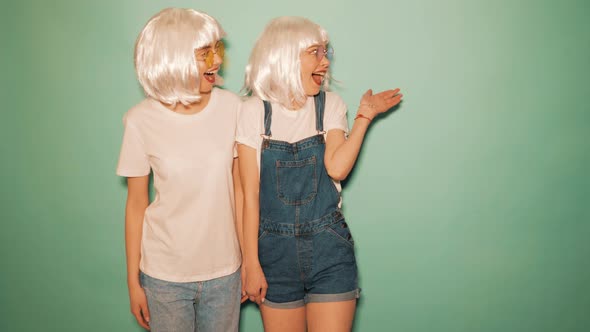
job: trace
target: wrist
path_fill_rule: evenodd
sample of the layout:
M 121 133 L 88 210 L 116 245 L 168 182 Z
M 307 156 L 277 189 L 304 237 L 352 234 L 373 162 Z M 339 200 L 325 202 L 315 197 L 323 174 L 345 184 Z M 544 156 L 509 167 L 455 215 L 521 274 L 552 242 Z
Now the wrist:
M 256 258 L 252 258 L 254 259 L 244 259 L 243 264 L 243 265 L 245 269 L 249 269 L 253 268 L 260 267 L 260 263 L 258 259 Z
M 357 113 L 356 117 L 354 119 L 355 121 L 359 119 L 363 119 L 369 121 L 367 122 L 371 122 L 373 118 L 372 118 L 361 113 Z
M 140 277 L 139 276 L 139 272 L 136 273 L 128 274 L 127 279 L 127 283 L 129 288 L 136 287 L 141 287 Z
M 359 106 L 355 120 L 362 118 L 371 121 L 377 116 L 377 112 L 375 110 L 376 106 L 374 104 L 362 103 Z
M 128 289 L 131 291 L 137 289 L 142 288 L 141 284 L 138 279 L 134 281 L 128 280 Z

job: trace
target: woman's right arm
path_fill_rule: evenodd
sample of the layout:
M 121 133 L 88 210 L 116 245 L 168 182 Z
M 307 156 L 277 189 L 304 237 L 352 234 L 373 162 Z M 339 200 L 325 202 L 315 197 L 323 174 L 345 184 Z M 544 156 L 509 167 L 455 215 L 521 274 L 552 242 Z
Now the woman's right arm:
M 143 327 L 149 330 L 149 313 L 146 296 L 139 279 L 139 264 L 141 256 L 141 243 L 143 223 L 145 211 L 149 204 L 149 196 L 148 191 L 149 179 L 149 175 L 138 177 L 127 177 L 128 191 L 125 214 L 125 236 L 127 267 L 127 278 L 131 310 L 137 321 Z
M 240 177 L 243 190 L 244 199 L 243 214 L 243 227 L 244 255 L 243 262 L 246 272 L 246 285 L 245 290 L 250 300 L 260 305 L 264 300 L 268 286 L 258 259 L 258 240 L 259 218 L 259 172 L 256 157 L 256 149 L 239 143 L 238 149 Z

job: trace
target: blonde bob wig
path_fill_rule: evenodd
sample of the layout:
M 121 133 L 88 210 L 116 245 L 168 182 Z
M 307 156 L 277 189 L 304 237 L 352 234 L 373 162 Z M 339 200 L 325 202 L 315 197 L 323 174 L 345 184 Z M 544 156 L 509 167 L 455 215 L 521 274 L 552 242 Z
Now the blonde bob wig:
M 206 46 L 224 37 L 225 33 L 219 23 L 212 17 L 204 13 L 192 9 L 168 8 L 159 12 L 149 20 L 139 35 L 135 45 L 135 67 L 139 81 L 147 96 L 174 106 L 179 102 L 185 105 L 200 101 L 201 97 L 199 92 L 200 82 L 200 76 L 195 57 L 195 50 Z
M 300 53 L 314 44 L 328 44 L 328 34 L 322 27 L 303 17 L 285 17 L 274 18 L 265 28 L 253 47 L 246 70 L 243 91 L 247 94 L 252 94 L 264 100 L 279 103 L 288 108 L 294 105 L 304 103 L 307 97 L 304 91 L 301 79 L 301 70 Z M 327 88 L 329 77 L 324 80 L 324 88 Z

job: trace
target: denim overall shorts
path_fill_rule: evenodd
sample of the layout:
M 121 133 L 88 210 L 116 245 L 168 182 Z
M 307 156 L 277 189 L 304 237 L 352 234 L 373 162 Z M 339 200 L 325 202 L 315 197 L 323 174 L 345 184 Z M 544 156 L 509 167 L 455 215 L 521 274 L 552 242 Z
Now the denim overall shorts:
M 276 308 L 297 308 L 311 302 L 331 302 L 352 300 L 359 297 L 357 269 L 352 236 L 339 207 L 340 195 L 324 166 L 325 141 L 323 133 L 323 119 L 325 100 L 325 92 L 321 91 L 315 98 L 316 125 L 317 135 L 292 143 L 271 139 L 272 108 L 270 102 L 264 101 L 264 136 L 261 151 L 259 251 L 259 259 L 268 284 L 268 288 L 264 305 Z

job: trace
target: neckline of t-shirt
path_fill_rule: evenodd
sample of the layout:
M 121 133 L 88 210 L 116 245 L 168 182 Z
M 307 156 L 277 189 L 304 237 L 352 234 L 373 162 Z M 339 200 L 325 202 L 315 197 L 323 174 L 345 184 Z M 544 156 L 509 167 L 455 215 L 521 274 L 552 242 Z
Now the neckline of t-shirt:
M 207 105 L 200 111 L 196 113 L 190 114 L 184 114 L 173 111 L 163 105 L 157 100 L 151 99 L 152 103 L 156 105 L 160 110 L 164 111 L 163 113 L 169 116 L 181 119 L 195 119 L 203 116 L 207 114 L 211 109 L 215 108 L 216 103 L 217 105 L 218 88 L 214 87 L 211 92 L 211 96 Z
M 287 109 L 283 106 L 279 104 L 273 105 L 273 112 L 276 110 L 287 117 L 292 119 L 296 118 L 300 114 L 308 112 L 314 109 L 315 105 L 313 97 L 308 97 L 305 103 L 300 109 L 294 110 L 289 110 Z

